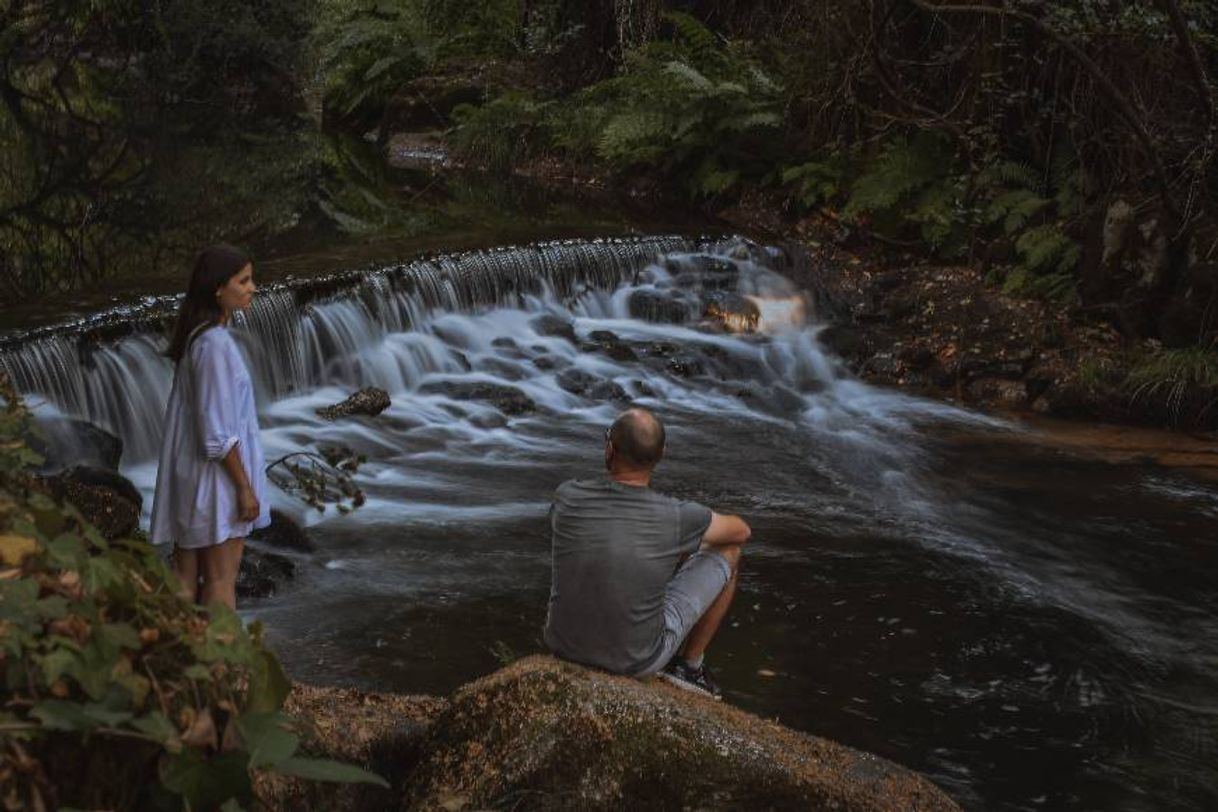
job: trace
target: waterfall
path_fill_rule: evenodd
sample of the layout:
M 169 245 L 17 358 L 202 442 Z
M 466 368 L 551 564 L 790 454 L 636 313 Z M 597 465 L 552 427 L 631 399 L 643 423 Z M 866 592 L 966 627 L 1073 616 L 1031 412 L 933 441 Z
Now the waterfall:
M 636 238 L 556 241 L 424 258 L 404 264 L 268 286 L 260 293 L 251 309 L 235 318 L 236 334 L 247 357 L 261 403 L 326 384 L 406 386 L 428 372 L 451 370 L 454 360 L 421 335 L 401 339 L 404 355 L 390 363 L 375 364 L 366 359 L 391 335 L 403 336 L 438 313 L 465 313 L 492 307 L 517 306 L 527 299 L 545 296 L 566 302 L 588 290 L 611 290 L 666 252 L 695 249 L 697 243 L 674 235 Z M 129 462 L 154 458 L 161 440 L 160 427 L 172 377 L 171 363 L 162 355 L 178 297 L 149 297 L 136 304 L 106 311 L 76 322 L 42 329 L 0 342 L 0 368 L 10 376 L 20 392 L 43 404 L 45 412 L 84 419 L 119 436 L 124 442 L 124 459 Z

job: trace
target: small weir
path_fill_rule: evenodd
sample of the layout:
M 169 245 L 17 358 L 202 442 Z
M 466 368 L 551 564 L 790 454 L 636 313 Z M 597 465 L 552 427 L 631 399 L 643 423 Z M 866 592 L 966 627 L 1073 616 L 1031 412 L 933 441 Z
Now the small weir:
M 668 425 L 667 454 L 657 474 L 658 488 L 748 517 L 754 531 L 735 607 L 709 657 L 732 702 L 788 724 L 878 753 L 926 772 L 971 809 L 1210 809 L 1218 805 L 1218 551 L 1213 543 L 1214 489 L 1170 470 L 1112 465 L 1021 441 L 1020 429 L 992 416 L 864 385 L 817 341 L 829 317 L 824 297 L 786 251 L 744 240 L 656 237 L 551 242 L 451 255 L 267 287 L 233 326 L 255 380 L 266 457 L 342 445 L 368 457 L 356 479 L 368 502 L 352 515 L 319 514 L 273 488 L 275 505 L 308 522 L 316 553 L 290 552 L 297 576 L 272 598 L 249 605 L 296 679 L 382 690 L 444 692 L 499 665 L 496 653 L 537 651 L 550 576 L 546 513 L 553 487 L 566 478 L 601 474 L 604 426 L 629 402 L 656 410 Z M 0 366 L 27 396 L 61 458 L 86 458 L 100 428 L 123 442 L 122 470 L 151 500 L 162 415 L 174 370 L 161 354 L 177 300 L 163 297 L 0 342 Z M 392 405 L 376 417 L 326 421 L 316 412 L 367 385 L 387 390 Z

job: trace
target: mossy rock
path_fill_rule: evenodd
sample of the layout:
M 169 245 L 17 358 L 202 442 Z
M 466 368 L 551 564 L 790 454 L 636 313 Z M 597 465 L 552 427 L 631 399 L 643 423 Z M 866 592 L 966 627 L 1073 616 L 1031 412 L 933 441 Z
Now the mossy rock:
M 595 671 L 536 655 L 459 689 L 428 731 L 413 772 L 406 779 L 402 810 L 502 808 L 559 809 L 741 809 L 956 810 L 956 804 L 925 778 L 878 757 L 797 732 L 728 706 L 682 692 L 654 680 L 645 682 Z
M 322 687 L 296 684 L 283 708 L 298 720 L 303 752 L 311 756 L 342 760 L 374 770 L 392 784 L 386 788 L 366 784 L 320 783 L 274 773 L 260 773 L 254 786 L 265 809 L 289 811 L 310 809 L 340 812 L 347 810 L 380 810 L 393 808 L 402 794 L 402 781 L 417 757 L 418 746 L 429 724 L 446 706 L 446 702 L 438 697 L 370 692 L 350 688 Z

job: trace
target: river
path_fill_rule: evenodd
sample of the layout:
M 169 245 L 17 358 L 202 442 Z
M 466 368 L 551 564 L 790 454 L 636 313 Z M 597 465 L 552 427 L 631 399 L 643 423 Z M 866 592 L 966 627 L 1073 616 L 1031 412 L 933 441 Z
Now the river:
M 340 444 L 367 456 L 356 478 L 368 501 L 353 514 L 315 513 L 280 491 L 275 504 L 308 522 L 316 553 L 294 553 L 298 575 L 273 597 L 246 605 L 297 680 L 406 692 L 444 693 L 509 658 L 538 651 L 550 575 L 546 514 L 552 489 L 565 478 L 603 475 L 603 429 L 628 401 L 656 410 L 668 424 L 668 449 L 654 486 L 746 517 L 754 527 L 735 607 L 708 657 L 730 702 L 793 727 L 879 754 L 926 773 L 969 809 L 1203 810 L 1218 807 L 1218 558 L 1218 486 L 1188 469 L 1167 467 L 1135 454 L 1113 459 L 1055 441 L 1041 427 L 865 385 L 816 342 L 825 321 L 813 298 L 784 278 L 784 253 L 739 239 L 711 241 L 676 237 L 576 240 L 449 256 L 272 288 L 236 328 L 255 378 L 267 457 Z M 56 413 L 85 417 L 124 438 L 123 470 L 151 499 L 160 417 L 172 373 L 149 326 L 173 305 L 162 298 L 92 320 L 99 341 L 79 343 L 78 330 L 50 330 L 0 346 L 0 358 L 49 422 Z M 378 417 L 324 422 L 314 411 L 368 384 L 388 389 L 393 405 Z M 743 318 L 726 320 L 704 318 L 709 303 Z M 554 327 L 569 322 L 575 341 Z

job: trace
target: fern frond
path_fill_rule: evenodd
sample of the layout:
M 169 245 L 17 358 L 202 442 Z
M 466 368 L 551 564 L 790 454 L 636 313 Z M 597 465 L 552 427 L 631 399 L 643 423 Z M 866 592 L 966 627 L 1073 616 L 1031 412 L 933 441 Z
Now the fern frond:
M 666 63 L 663 69 L 669 74 L 682 80 L 691 87 L 698 90 L 709 91 L 714 87 L 714 83 L 692 66 L 679 60 L 673 60 Z
M 698 20 L 688 13 L 676 11 L 671 11 L 664 14 L 664 18 L 672 24 L 677 33 L 679 38 L 686 46 L 698 65 L 705 66 L 718 61 L 718 42 L 715 34 Z

